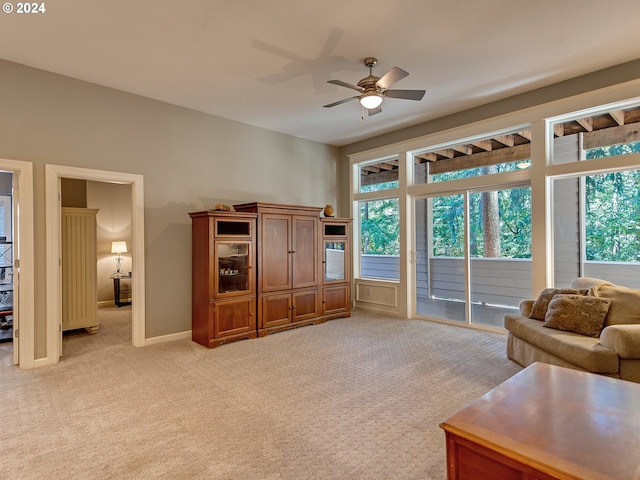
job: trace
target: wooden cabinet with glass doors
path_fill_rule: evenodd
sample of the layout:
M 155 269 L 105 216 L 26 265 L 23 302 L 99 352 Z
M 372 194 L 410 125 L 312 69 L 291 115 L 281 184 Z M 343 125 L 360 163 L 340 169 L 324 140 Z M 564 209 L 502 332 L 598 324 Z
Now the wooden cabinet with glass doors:
M 351 288 L 350 261 L 350 239 L 351 219 L 345 219 L 321 218 L 322 280 L 321 296 L 322 308 L 322 314 L 325 319 L 350 316 L 351 304 L 350 292 Z
M 255 246 L 256 214 L 219 211 L 202 211 L 189 214 L 192 220 L 192 340 L 209 348 L 215 347 L 224 342 L 257 336 L 255 311 L 256 307 Z
M 257 283 L 258 297 L 258 318 L 257 323 L 258 335 L 262 337 L 276 331 L 323 321 L 320 304 L 319 273 L 319 223 L 321 207 L 273 204 L 256 202 L 233 206 L 237 211 L 258 213 L 258 279 Z

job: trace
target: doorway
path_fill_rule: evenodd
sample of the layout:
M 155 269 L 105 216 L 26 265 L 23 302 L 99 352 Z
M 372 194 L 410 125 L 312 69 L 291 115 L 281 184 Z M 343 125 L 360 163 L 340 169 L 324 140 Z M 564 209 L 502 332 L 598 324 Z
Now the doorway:
M 60 258 L 61 246 L 61 183 L 63 178 L 126 185 L 130 186 L 131 198 L 131 249 L 132 271 L 131 288 L 135 295 L 132 305 L 132 345 L 142 347 L 145 343 L 145 299 L 144 276 L 144 230 L 143 177 L 139 175 L 50 165 L 45 165 L 46 181 L 46 214 L 48 235 L 46 244 L 47 282 L 47 364 L 57 363 L 62 353 L 62 298 Z
M 33 193 L 33 169 L 31 163 L 0 158 L 0 170 L 2 197 L 2 226 L 0 234 L 0 251 L 2 255 L 2 266 L 0 270 L 0 295 L 2 302 L 2 315 L 0 315 L 0 323 L 9 334 L 11 357 L 7 364 L 18 365 L 22 368 L 30 368 L 34 366 L 34 277 Z

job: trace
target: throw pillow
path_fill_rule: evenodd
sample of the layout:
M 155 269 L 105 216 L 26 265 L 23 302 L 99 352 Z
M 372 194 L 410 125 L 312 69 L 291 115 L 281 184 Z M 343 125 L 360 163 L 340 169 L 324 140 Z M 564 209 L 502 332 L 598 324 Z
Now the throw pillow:
M 543 326 L 590 336 L 598 338 L 604 326 L 605 319 L 610 307 L 611 300 L 607 298 L 568 294 L 558 294 L 553 297 L 548 306 L 548 308 Z
M 608 283 L 597 287 L 595 296 L 611 299 L 612 303 L 606 321 L 606 325 L 627 324 L 636 324 L 640 323 L 640 289 L 634 289 L 622 286 L 618 286 Z
M 552 288 L 543 290 L 533 305 L 529 317 L 533 319 L 544 320 L 549 303 L 555 294 L 564 294 L 587 295 L 589 289 L 578 289 L 564 288 L 560 289 Z

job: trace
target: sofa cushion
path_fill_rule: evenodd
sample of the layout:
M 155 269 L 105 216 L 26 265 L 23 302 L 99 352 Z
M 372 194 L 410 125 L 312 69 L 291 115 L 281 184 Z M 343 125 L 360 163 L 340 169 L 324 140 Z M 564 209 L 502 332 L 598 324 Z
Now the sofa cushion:
M 543 326 L 590 336 L 598 339 L 604 326 L 605 318 L 608 312 L 611 300 L 607 298 L 578 295 L 556 294 L 550 301 L 543 325 Z
M 605 280 L 589 277 L 579 277 L 574 280 L 570 286 L 570 288 L 579 289 L 591 289 L 599 286 L 605 284 L 613 286 L 613 284 Z
M 588 289 L 584 289 L 562 288 L 558 289 L 554 288 L 547 288 L 541 292 L 532 307 L 529 316 L 531 318 L 544 321 L 549 303 L 555 294 L 568 294 L 585 295 L 588 293 Z
M 611 325 L 632 324 L 640 324 L 640 290 L 628 288 L 629 287 L 617 286 L 609 283 L 605 283 L 591 289 L 596 296 L 611 299 L 611 305 L 605 322 L 605 326 Z
M 565 331 L 543 327 L 543 322 L 516 314 L 507 314 L 504 318 L 504 324 L 506 329 L 519 338 L 572 364 L 592 372 L 599 373 L 616 374 L 619 370 L 619 357 L 614 351 L 601 345 L 597 338 Z

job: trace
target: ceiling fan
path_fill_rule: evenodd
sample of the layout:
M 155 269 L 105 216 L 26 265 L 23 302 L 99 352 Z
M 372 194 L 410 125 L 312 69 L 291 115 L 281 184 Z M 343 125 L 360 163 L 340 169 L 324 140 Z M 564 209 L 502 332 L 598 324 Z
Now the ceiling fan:
M 369 116 L 382 112 L 381 105 L 383 98 L 392 98 L 421 101 L 425 93 L 425 90 L 388 90 L 392 85 L 410 74 L 406 71 L 397 67 L 394 67 L 381 77 L 374 76 L 372 72 L 373 67 L 377 64 L 378 60 L 373 57 L 368 57 L 364 59 L 364 65 L 369 68 L 369 76 L 362 79 L 355 85 L 350 84 L 339 80 L 329 80 L 327 83 L 333 84 L 353 89 L 361 93 L 359 95 L 344 99 L 330 104 L 324 105 L 325 109 L 335 106 L 357 99 L 358 99 L 363 108 L 367 109 Z

